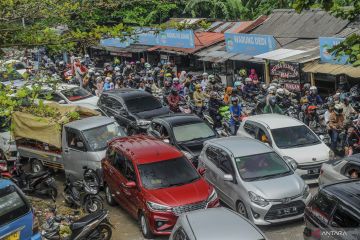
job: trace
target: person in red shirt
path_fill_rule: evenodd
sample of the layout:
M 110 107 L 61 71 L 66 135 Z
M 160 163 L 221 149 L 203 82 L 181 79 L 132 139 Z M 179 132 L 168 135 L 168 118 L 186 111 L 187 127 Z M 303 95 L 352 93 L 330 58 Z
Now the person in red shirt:
M 167 99 L 169 106 L 170 110 L 174 112 L 180 112 L 179 107 L 180 97 L 178 93 L 177 89 L 173 88 L 172 87 L 171 92 L 168 96 Z

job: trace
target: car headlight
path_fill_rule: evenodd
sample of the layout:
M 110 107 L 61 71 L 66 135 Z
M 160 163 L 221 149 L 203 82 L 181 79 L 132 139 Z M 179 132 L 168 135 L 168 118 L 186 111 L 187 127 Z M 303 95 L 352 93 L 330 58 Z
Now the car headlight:
M 267 200 L 260 196 L 250 191 L 248 193 L 251 201 L 256 204 L 262 207 L 264 207 L 270 204 L 269 203 Z
M 207 200 L 207 202 L 211 202 L 215 201 L 218 197 L 218 196 L 215 189 L 214 188 L 211 194 L 210 194 Z
M 145 126 L 150 124 L 150 121 L 146 120 L 139 119 L 141 120 L 137 120 L 137 125 L 141 126 Z
M 310 192 L 309 186 L 306 184 L 303 191 L 302 195 L 305 200 L 308 196 L 309 196 Z
M 152 202 L 148 201 L 146 203 L 149 209 L 153 211 L 157 211 L 166 212 L 171 211 L 172 208 L 168 206 Z
M 190 152 L 182 150 L 181 152 L 182 152 L 187 159 L 191 160 L 193 157 L 193 156 Z
M 335 153 L 331 150 L 329 150 L 329 160 L 334 160 L 335 158 Z
M 298 165 L 296 161 L 292 158 L 288 156 L 284 156 L 283 158 L 292 166 L 293 170 L 296 170 Z

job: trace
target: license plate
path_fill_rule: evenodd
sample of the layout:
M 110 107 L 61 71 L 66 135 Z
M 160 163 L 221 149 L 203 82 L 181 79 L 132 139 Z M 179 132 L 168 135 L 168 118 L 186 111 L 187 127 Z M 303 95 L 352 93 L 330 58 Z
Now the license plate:
M 19 240 L 20 238 L 20 232 L 19 231 L 14 233 L 13 233 L 10 235 L 4 238 L 4 240 Z
M 308 170 L 308 174 L 319 174 L 320 172 L 320 168 L 315 168 L 317 169 L 312 169 Z
M 297 207 L 291 207 L 287 208 L 281 209 L 277 211 L 278 216 L 283 216 L 290 215 L 294 213 L 297 213 Z

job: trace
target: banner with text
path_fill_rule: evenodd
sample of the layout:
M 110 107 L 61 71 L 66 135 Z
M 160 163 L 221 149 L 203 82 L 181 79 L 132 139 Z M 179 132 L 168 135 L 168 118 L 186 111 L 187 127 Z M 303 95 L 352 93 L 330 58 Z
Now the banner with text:
M 225 33 L 226 45 L 226 50 L 229 52 L 238 53 L 242 53 L 250 56 L 254 56 L 260 54 L 275 50 L 277 45 L 275 40 L 273 36 L 268 35 L 248 34 Z
M 274 61 L 270 61 L 270 73 L 271 81 L 276 80 L 280 83 L 283 83 L 285 86 L 285 88 L 291 91 L 300 91 L 301 82 L 300 81 L 300 70 L 299 65 L 298 63 L 288 62 Z
M 330 54 L 328 50 L 334 46 L 335 46 L 344 40 L 345 38 L 324 37 L 321 37 L 319 38 L 320 50 L 320 56 L 321 62 L 327 63 L 338 64 L 347 64 L 347 63 L 349 56 L 345 55 L 338 58 L 332 54 Z
M 119 38 L 114 38 L 102 39 L 99 43 L 103 46 L 108 46 L 124 48 L 128 46 L 133 43 L 145 45 L 155 45 L 172 47 L 183 48 L 194 48 L 195 46 L 194 35 L 193 30 L 183 30 L 169 29 L 162 31 L 158 33 L 150 29 L 139 29 L 137 34 L 132 38 L 128 38 L 121 42 Z

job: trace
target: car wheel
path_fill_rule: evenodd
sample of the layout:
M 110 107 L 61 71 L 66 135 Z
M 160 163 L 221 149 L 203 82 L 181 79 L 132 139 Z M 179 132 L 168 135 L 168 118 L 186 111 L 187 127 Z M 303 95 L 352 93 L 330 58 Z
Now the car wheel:
M 108 185 L 106 185 L 105 190 L 106 197 L 107 203 L 111 206 L 115 206 L 116 204 L 115 200 L 114 199 L 110 189 Z
M 146 239 L 152 238 L 153 236 L 152 232 L 151 231 L 149 226 L 148 221 L 143 213 L 141 212 L 139 215 L 139 223 L 141 231 L 143 235 Z
M 36 159 L 32 161 L 31 165 L 31 169 L 33 173 L 36 173 L 44 171 L 44 167 L 41 161 L 37 159 Z
M 248 216 L 245 205 L 244 204 L 242 201 L 238 201 L 237 206 L 236 204 L 236 208 L 237 212 L 246 218 L 248 218 Z

